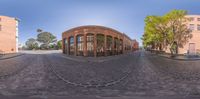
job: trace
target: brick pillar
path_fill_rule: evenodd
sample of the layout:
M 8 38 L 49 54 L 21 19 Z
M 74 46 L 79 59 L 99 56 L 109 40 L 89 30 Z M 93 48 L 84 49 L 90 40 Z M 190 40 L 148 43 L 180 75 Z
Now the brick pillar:
M 70 50 L 69 43 L 69 37 L 67 37 L 67 55 L 69 55 L 69 48 Z
M 119 38 L 117 38 L 116 51 L 118 56 L 119 52 Z
M 87 36 L 88 35 L 84 34 L 84 38 L 83 43 L 84 43 L 83 50 L 83 55 L 86 56 L 87 56 Z
M 77 34 L 75 32 L 74 37 L 74 56 L 77 56 L 77 36 L 76 38 Z
M 125 49 L 125 45 L 126 41 L 125 43 L 125 38 L 123 34 L 123 54 L 126 53 Z
M 95 32 L 94 37 L 94 57 L 97 57 L 97 50 L 96 52 L 97 48 L 97 34 Z
M 122 48 L 122 54 L 124 54 L 124 40 L 122 38 L 122 46 L 121 44 Z
M 65 47 L 66 49 L 65 45 L 65 42 L 66 38 L 62 38 L 62 50 L 64 54 L 66 54 L 65 49 L 66 51 Z
M 114 54 L 114 37 L 112 37 L 112 54 Z
M 104 55 L 107 56 L 107 35 L 104 35 Z

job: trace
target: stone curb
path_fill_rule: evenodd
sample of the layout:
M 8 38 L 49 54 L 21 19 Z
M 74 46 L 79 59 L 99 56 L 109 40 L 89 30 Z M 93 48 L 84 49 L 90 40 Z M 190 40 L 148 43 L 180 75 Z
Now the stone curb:
M 95 62 L 99 63 L 108 61 L 118 59 L 120 57 L 114 58 L 116 59 L 111 58 L 105 59 L 98 59 L 92 60 L 88 59 L 82 60 L 84 59 L 78 59 L 66 56 L 67 55 L 62 55 L 61 57 L 71 60 L 79 62 Z
M 0 58 L 0 60 L 4 60 L 13 58 L 18 57 L 26 54 L 20 54 L 18 55 L 17 55 L 9 57 L 4 58 Z
M 191 58 L 185 59 L 173 58 L 168 57 L 157 54 L 153 54 L 156 55 L 157 55 L 157 56 L 169 59 L 173 60 L 182 61 L 196 61 L 200 60 L 200 58 Z M 151 54 L 152 54 L 152 53 L 151 52 Z

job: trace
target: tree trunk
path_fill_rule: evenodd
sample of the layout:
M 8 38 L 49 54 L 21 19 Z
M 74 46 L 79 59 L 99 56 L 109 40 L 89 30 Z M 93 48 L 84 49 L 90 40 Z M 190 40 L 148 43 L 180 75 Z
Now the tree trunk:
M 171 43 L 170 48 L 171 57 L 174 57 L 173 44 L 172 45 Z

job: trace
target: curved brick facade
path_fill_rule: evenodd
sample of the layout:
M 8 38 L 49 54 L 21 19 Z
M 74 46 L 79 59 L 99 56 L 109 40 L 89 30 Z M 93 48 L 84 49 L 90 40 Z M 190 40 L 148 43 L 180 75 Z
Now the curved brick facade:
M 132 49 L 132 41 L 128 36 L 113 29 L 101 26 L 82 26 L 80 27 L 76 27 L 64 32 L 62 35 L 63 47 L 63 53 L 70 55 L 81 56 L 95 56 L 93 57 L 100 56 L 105 56 L 121 54 L 130 52 Z

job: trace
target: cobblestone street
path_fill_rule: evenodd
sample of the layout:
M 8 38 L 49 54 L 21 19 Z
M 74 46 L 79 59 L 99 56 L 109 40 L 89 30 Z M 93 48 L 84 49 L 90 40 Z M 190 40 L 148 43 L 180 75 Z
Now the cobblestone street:
M 67 97 L 71 99 L 84 99 L 80 97 L 84 97 L 90 99 L 111 99 L 115 97 L 117 99 L 160 99 L 161 97 L 164 99 L 199 99 L 200 95 L 200 66 L 199 68 L 200 61 L 197 60 L 193 61 L 181 61 L 165 58 L 146 52 L 140 51 L 124 55 L 114 56 L 107 58 L 99 58 L 100 61 L 92 61 L 96 59 L 91 59 L 91 61 L 80 61 L 78 60 L 82 58 L 73 59 L 69 57 L 58 52 L 26 52 L 24 55 L 16 57 L 10 59 L 0 60 L 0 96 L 21 97 L 21 96 L 32 99 L 55 99 L 59 98 L 64 99 Z

